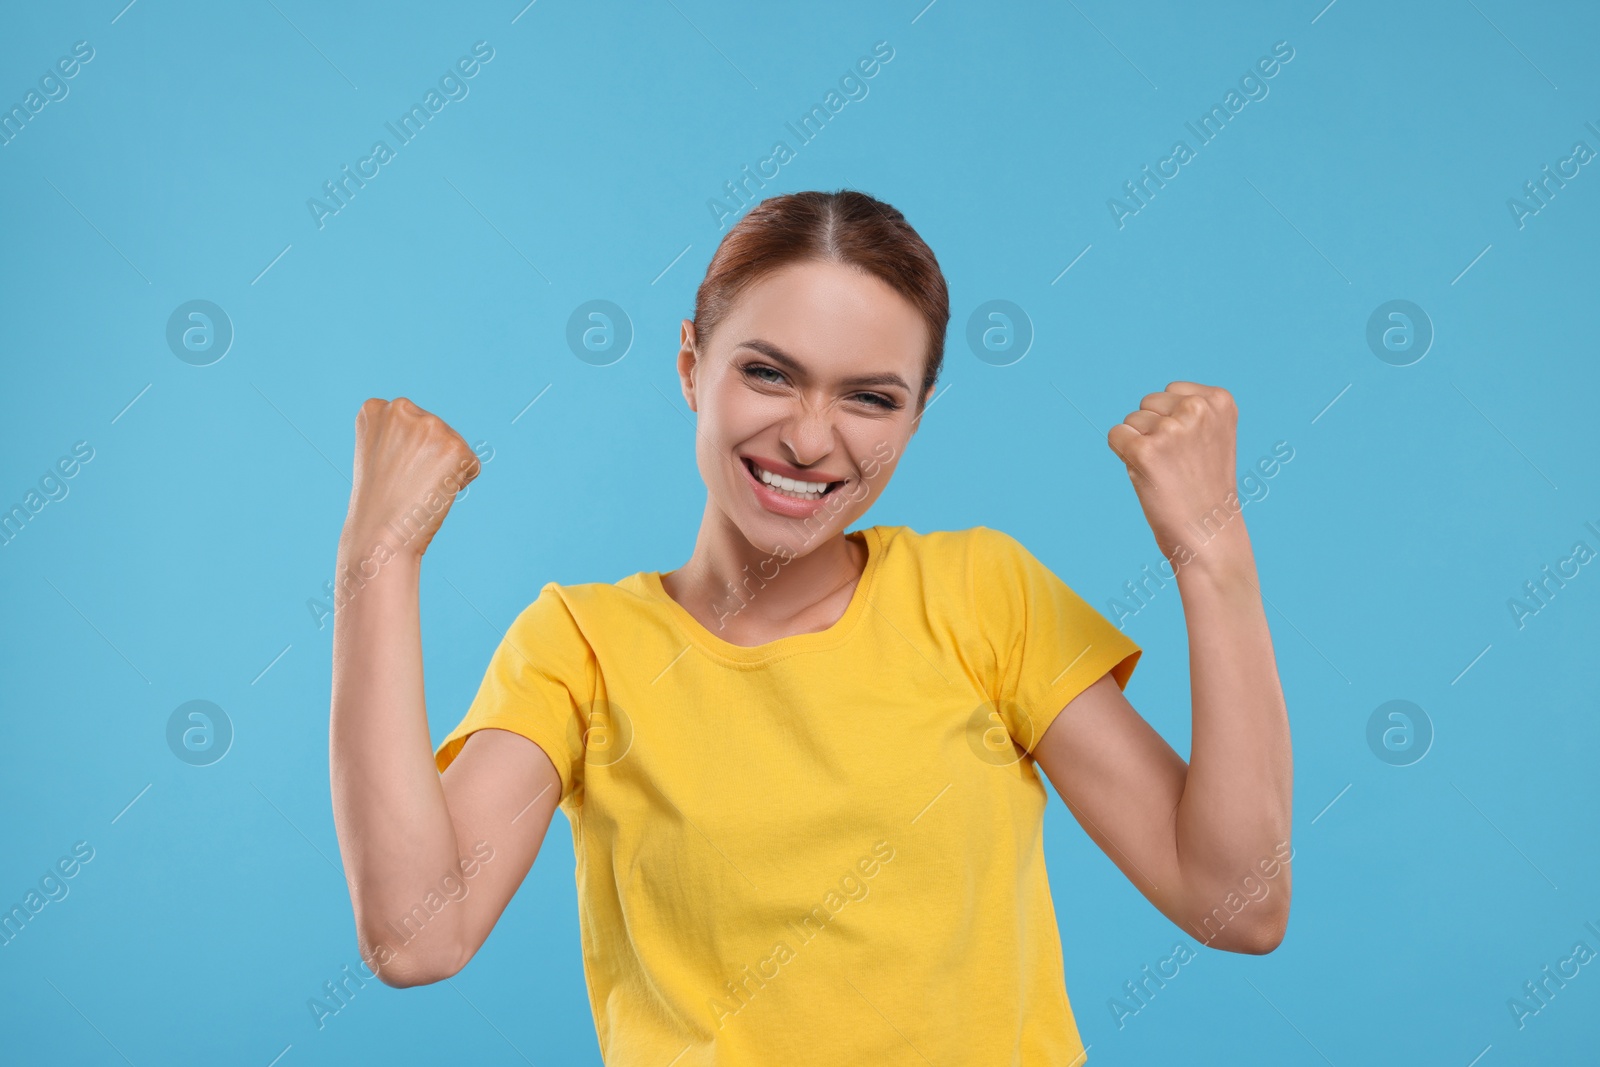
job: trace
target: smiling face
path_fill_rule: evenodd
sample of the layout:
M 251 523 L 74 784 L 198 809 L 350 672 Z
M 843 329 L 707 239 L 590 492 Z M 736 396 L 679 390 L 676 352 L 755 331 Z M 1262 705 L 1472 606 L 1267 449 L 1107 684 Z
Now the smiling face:
M 692 321 L 685 319 L 678 366 L 686 400 L 698 415 L 697 462 L 712 504 L 759 549 L 804 555 L 862 515 L 881 493 L 918 423 L 918 399 L 928 351 L 927 327 L 914 306 L 879 278 L 840 262 L 811 260 L 790 264 L 753 283 L 717 325 L 707 346 L 698 344 Z

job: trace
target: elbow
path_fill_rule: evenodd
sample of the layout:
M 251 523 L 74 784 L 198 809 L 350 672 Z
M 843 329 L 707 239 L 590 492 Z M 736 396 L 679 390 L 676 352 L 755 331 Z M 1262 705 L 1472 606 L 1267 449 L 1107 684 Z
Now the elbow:
M 397 989 L 434 984 L 452 977 L 459 972 L 466 962 L 464 954 L 453 950 L 447 953 L 397 952 L 380 944 L 376 953 L 366 964 L 384 985 Z
M 1243 954 L 1266 955 L 1278 948 L 1286 935 L 1289 909 L 1286 902 L 1282 907 L 1257 916 L 1251 921 L 1238 924 L 1227 942 L 1216 946 L 1225 950 Z

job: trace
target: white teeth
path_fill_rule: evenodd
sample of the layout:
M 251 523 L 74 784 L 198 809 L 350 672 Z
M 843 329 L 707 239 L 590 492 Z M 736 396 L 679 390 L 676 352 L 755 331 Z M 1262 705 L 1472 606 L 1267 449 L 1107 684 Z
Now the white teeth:
M 752 464 L 763 482 L 769 486 L 795 494 L 804 494 L 814 496 L 820 496 L 830 483 L 823 482 L 817 483 L 800 481 L 775 474 Z

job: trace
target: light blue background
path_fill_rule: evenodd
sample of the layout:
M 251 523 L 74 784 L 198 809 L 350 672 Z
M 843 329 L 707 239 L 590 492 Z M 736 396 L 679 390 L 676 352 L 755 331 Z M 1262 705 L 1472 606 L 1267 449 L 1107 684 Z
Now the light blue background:
M 707 204 L 881 39 L 895 56 L 764 191 L 855 186 L 899 206 L 938 253 L 952 289 L 946 387 L 869 523 L 1009 531 L 1101 610 L 1158 550 L 1103 431 L 1175 378 L 1225 385 L 1238 398 L 1240 468 L 1287 440 L 1295 453 L 1244 512 L 1256 549 L 1297 749 L 1294 908 L 1286 941 L 1268 957 L 1202 953 L 1119 1030 L 1107 1001 L 1186 937 L 1141 897 L 1053 798 L 1045 830 L 1070 992 L 1093 1063 L 1553 1064 L 1600 1059 L 1600 964 L 1590 964 L 1519 1031 L 1506 1002 L 1600 923 L 1596 803 L 1600 566 L 1590 564 L 1519 631 L 1506 602 L 1581 539 L 1598 550 L 1594 334 L 1600 170 L 1591 163 L 1520 229 L 1506 201 L 1600 126 L 1600 15 L 1592 5 L 1469 0 L 1205 5 L 810 3 L 775 9 L 697 0 L 414 6 L 109 2 L 12 8 L 0 33 L 0 104 L 10 108 L 80 39 L 96 56 L 0 153 L 4 206 L 0 506 L 10 508 L 79 439 L 96 455 L 0 554 L 5 666 L 0 902 L 9 908 L 79 839 L 96 855 L 0 955 L 6 1059 L 79 1063 L 600 1062 L 582 975 L 566 819 L 479 955 L 454 981 L 399 992 L 372 982 L 319 1030 L 306 1003 L 358 955 L 327 792 L 330 637 L 306 606 L 330 576 L 347 498 L 354 414 L 366 397 L 407 395 L 495 453 L 428 552 L 422 597 L 430 725 L 438 740 L 465 711 L 502 630 L 546 581 L 607 581 L 686 560 L 705 499 L 672 366 L 678 327 L 721 232 Z M 1146 653 L 1127 695 L 1176 748 L 1188 753 L 1187 643 L 1171 587 L 1127 624 Z M 305 206 L 480 39 L 495 58 L 322 229 Z M 1281 40 L 1295 58 L 1121 230 L 1106 205 Z M 193 698 L 219 703 L 237 732 L 226 758 L 200 769 L 176 760 L 163 733 L 172 709 Z M 1037 334 L 1026 358 L 1003 368 L 978 359 L 964 341 L 968 315 L 991 298 L 1020 304 Z M 1419 303 L 1438 334 L 1421 362 L 1395 368 L 1366 347 L 1367 316 L 1391 298 Z M 567 315 L 591 298 L 621 304 L 636 332 L 625 359 L 597 368 L 566 348 Z M 192 298 L 222 305 L 237 333 L 220 363 L 191 367 L 166 347 L 167 317 Z M 1372 710 L 1401 697 L 1425 709 L 1437 735 L 1420 763 L 1387 766 L 1364 739 Z

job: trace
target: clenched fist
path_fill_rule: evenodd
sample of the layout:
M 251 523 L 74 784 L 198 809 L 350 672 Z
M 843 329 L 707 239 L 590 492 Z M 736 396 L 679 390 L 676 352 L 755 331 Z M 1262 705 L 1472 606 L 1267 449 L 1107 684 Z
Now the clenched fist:
M 1163 555 L 1180 567 L 1192 561 L 1202 545 L 1223 532 L 1231 533 L 1228 544 L 1248 543 L 1238 514 L 1242 507 L 1236 491 L 1235 442 L 1237 411 L 1232 395 L 1223 388 L 1176 380 L 1162 391 L 1144 396 L 1139 408 L 1109 430 L 1107 444 L 1124 461 L 1146 517 Z
M 370 552 L 381 544 L 394 554 L 408 553 L 420 557 L 441 525 L 457 493 L 478 475 L 482 465 L 466 441 L 441 419 L 402 397 L 389 402 L 373 397 L 362 405 L 356 418 L 353 487 L 342 539 L 356 552 Z

